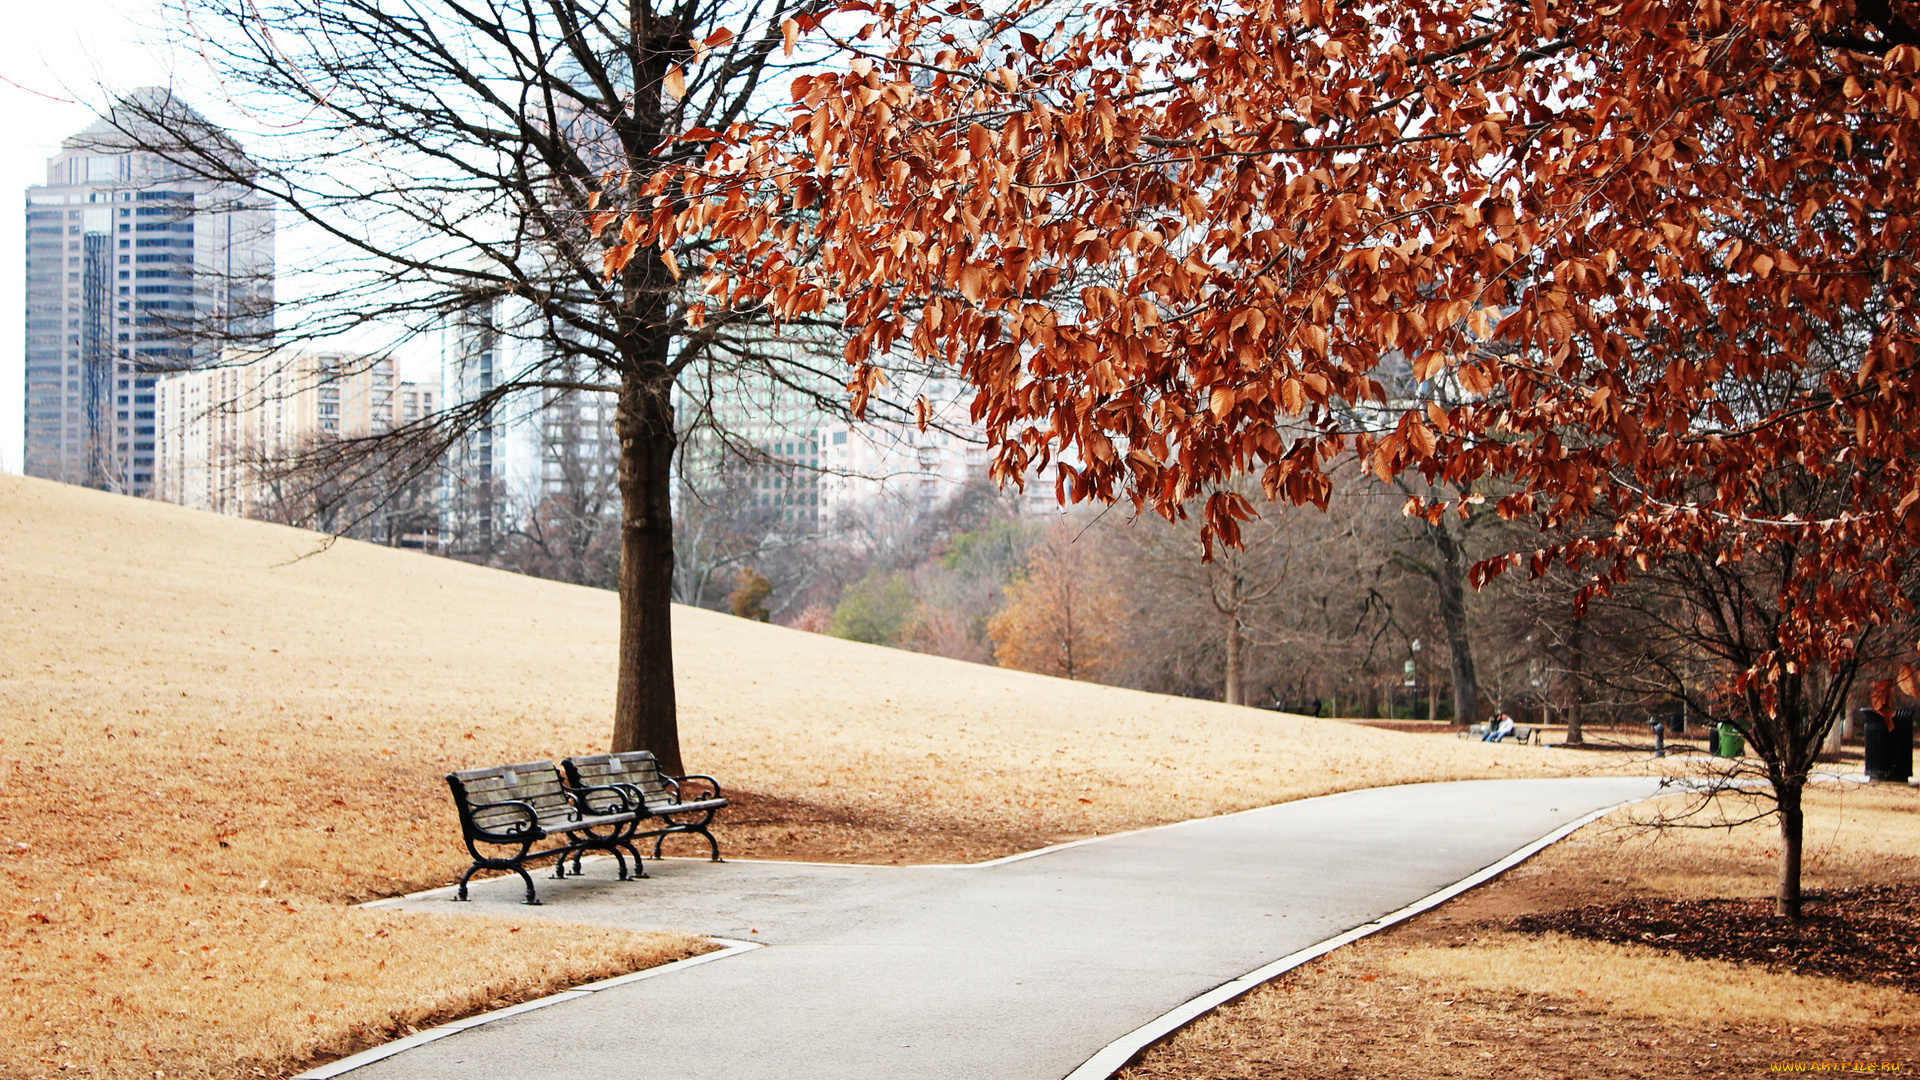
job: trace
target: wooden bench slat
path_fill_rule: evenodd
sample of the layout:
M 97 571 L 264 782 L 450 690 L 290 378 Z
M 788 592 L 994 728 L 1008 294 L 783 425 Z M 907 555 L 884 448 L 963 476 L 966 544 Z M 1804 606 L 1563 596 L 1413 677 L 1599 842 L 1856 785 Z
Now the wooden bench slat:
M 453 774 L 464 782 L 470 782 L 513 774 L 528 774 L 555 769 L 554 763 L 547 761 L 538 761 L 458 771 Z
M 563 785 L 558 771 L 550 774 L 539 775 L 531 774 L 511 779 L 501 778 L 489 778 L 464 783 L 465 790 L 470 794 L 486 794 L 504 791 L 524 790 L 528 791 L 549 790 L 560 790 Z
M 478 803 L 490 803 L 518 799 L 565 797 L 565 788 L 557 783 L 549 783 L 467 792 L 468 800 Z
M 728 805 L 726 799 L 714 799 L 687 801 L 665 800 L 649 800 L 645 803 L 649 810 L 656 813 L 693 812 L 709 809 L 719 809 Z

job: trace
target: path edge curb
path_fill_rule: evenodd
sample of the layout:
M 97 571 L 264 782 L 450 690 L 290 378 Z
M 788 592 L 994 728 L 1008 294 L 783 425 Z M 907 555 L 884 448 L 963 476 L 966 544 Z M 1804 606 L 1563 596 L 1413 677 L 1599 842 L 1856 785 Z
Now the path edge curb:
M 1106 1045 L 1073 1070 L 1063 1080 L 1109 1080 L 1152 1045 L 1204 1015 L 1297 968 L 1339 948 L 1389 928 L 1491 880 L 1576 831 L 1616 811 L 1656 796 L 1652 795 L 1629 799 L 1591 812 L 1548 833 L 1470 875 L 1386 915 L 1311 946 L 1282 957 L 1184 1003 Z
M 490 1023 L 635 982 L 672 973 L 762 948 L 762 944 L 708 936 L 707 941 L 720 945 L 721 949 L 631 973 L 591 982 L 520 1004 L 451 1021 L 296 1074 L 291 1080 L 328 1080 L 414 1048 Z

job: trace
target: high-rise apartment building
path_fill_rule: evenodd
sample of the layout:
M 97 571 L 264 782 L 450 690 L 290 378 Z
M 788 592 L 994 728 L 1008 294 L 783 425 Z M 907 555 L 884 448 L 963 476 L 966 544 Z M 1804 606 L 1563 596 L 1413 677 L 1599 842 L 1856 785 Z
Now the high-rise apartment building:
M 302 458 L 339 441 L 384 433 L 417 421 L 436 410 L 438 384 L 400 381 L 392 358 L 323 351 L 284 349 L 256 356 L 228 353 L 218 365 L 162 376 L 156 384 L 156 467 L 153 493 L 161 499 L 220 513 L 303 522 L 311 513 L 310 484 L 285 478 L 296 475 Z
M 490 401 L 483 413 L 468 417 L 463 424 L 465 434 L 450 447 L 445 461 L 442 521 L 444 543 L 455 554 L 489 551 L 539 500 L 537 476 L 541 465 L 542 393 L 524 390 L 501 394 L 500 388 L 522 379 L 546 351 L 541 341 L 524 327 L 529 315 L 521 303 L 507 299 L 476 307 L 451 321 L 444 331 L 442 358 L 443 407 L 470 410 Z
M 194 152 L 245 157 L 233 139 L 162 89 L 146 87 L 123 98 L 105 118 L 66 140 L 48 163 L 47 184 L 30 187 L 26 195 L 25 473 L 140 496 L 154 487 L 156 453 L 155 384 L 160 375 L 205 364 L 232 340 L 265 341 L 272 333 L 274 255 L 271 210 L 232 187 L 196 178 L 188 165 Z M 191 135 L 193 152 L 169 150 Z
M 821 514 L 821 431 L 844 421 L 828 403 L 846 395 L 834 376 L 813 369 L 826 366 L 796 353 L 792 363 L 710 369 L 683 380 L 676 404 L 678 419 L 686 433 L 679 477 L 684 497 L 736 501 L 766 512 L 786 532 L 810 535 L 826 523 Z
M 971 386 L 958 379 L 928 379 L 920 389 L 930 405 L 929 426 L 924 430 L 912 421 L 839 422 L 821 429 L 819 513 L 829 520 L 841 514 L 877 506 L 917 510 L 929 509 L 988 475 L 984 425 L 970 419 Z

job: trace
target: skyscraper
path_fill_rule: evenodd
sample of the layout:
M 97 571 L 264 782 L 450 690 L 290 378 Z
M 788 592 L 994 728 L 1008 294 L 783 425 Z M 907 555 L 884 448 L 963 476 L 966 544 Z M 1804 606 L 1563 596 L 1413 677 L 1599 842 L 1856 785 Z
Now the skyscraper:
M 158 375 L 208 363 L 231 341 L 264 344 L 271 335 L 274 261 L 271 211 L 255 198 L 195 176 L 194 157 L 245 158 L 237 142 L 162 88 L 142 88 L 116 103 L 108 116 L 66 140 L 48 163 L 48 183 L 27 189 L 27 222 L 24 469 L 27 474 L 136 495 L 148 494 L 154 482 L 154 385 Z

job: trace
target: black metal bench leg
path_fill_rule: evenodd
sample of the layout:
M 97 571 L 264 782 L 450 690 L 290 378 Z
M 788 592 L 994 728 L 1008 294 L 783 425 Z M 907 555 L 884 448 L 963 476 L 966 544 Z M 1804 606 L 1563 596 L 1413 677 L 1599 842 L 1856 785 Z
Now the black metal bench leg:
M 718 862 L 724 861 L 721 857 L 717 841 L 708 829 L 702 825 L 691 830 L 698 833 L 706 838 L 710 846 L 710 861 Z
M 522 902 L 527 905 L 539 906 L 543 903 L 537 899 L 533 881 L 531 877 L 522 866 L 516 865 L 513 870 L 524 880 L 526 887 L 526 899 Z
M 468 883 L 472 875 L 481 867 L 476 864 L 469 867 L 462 876 L 459 882 L 455 900 L 464 902 L 469 900 Z
M 638 851 L 629 843 L 622 841 L 619 846 L 633 857 L 633 871 L 628 880 L 641 880 L 649 877 L 645 870 L 643 861 Z

